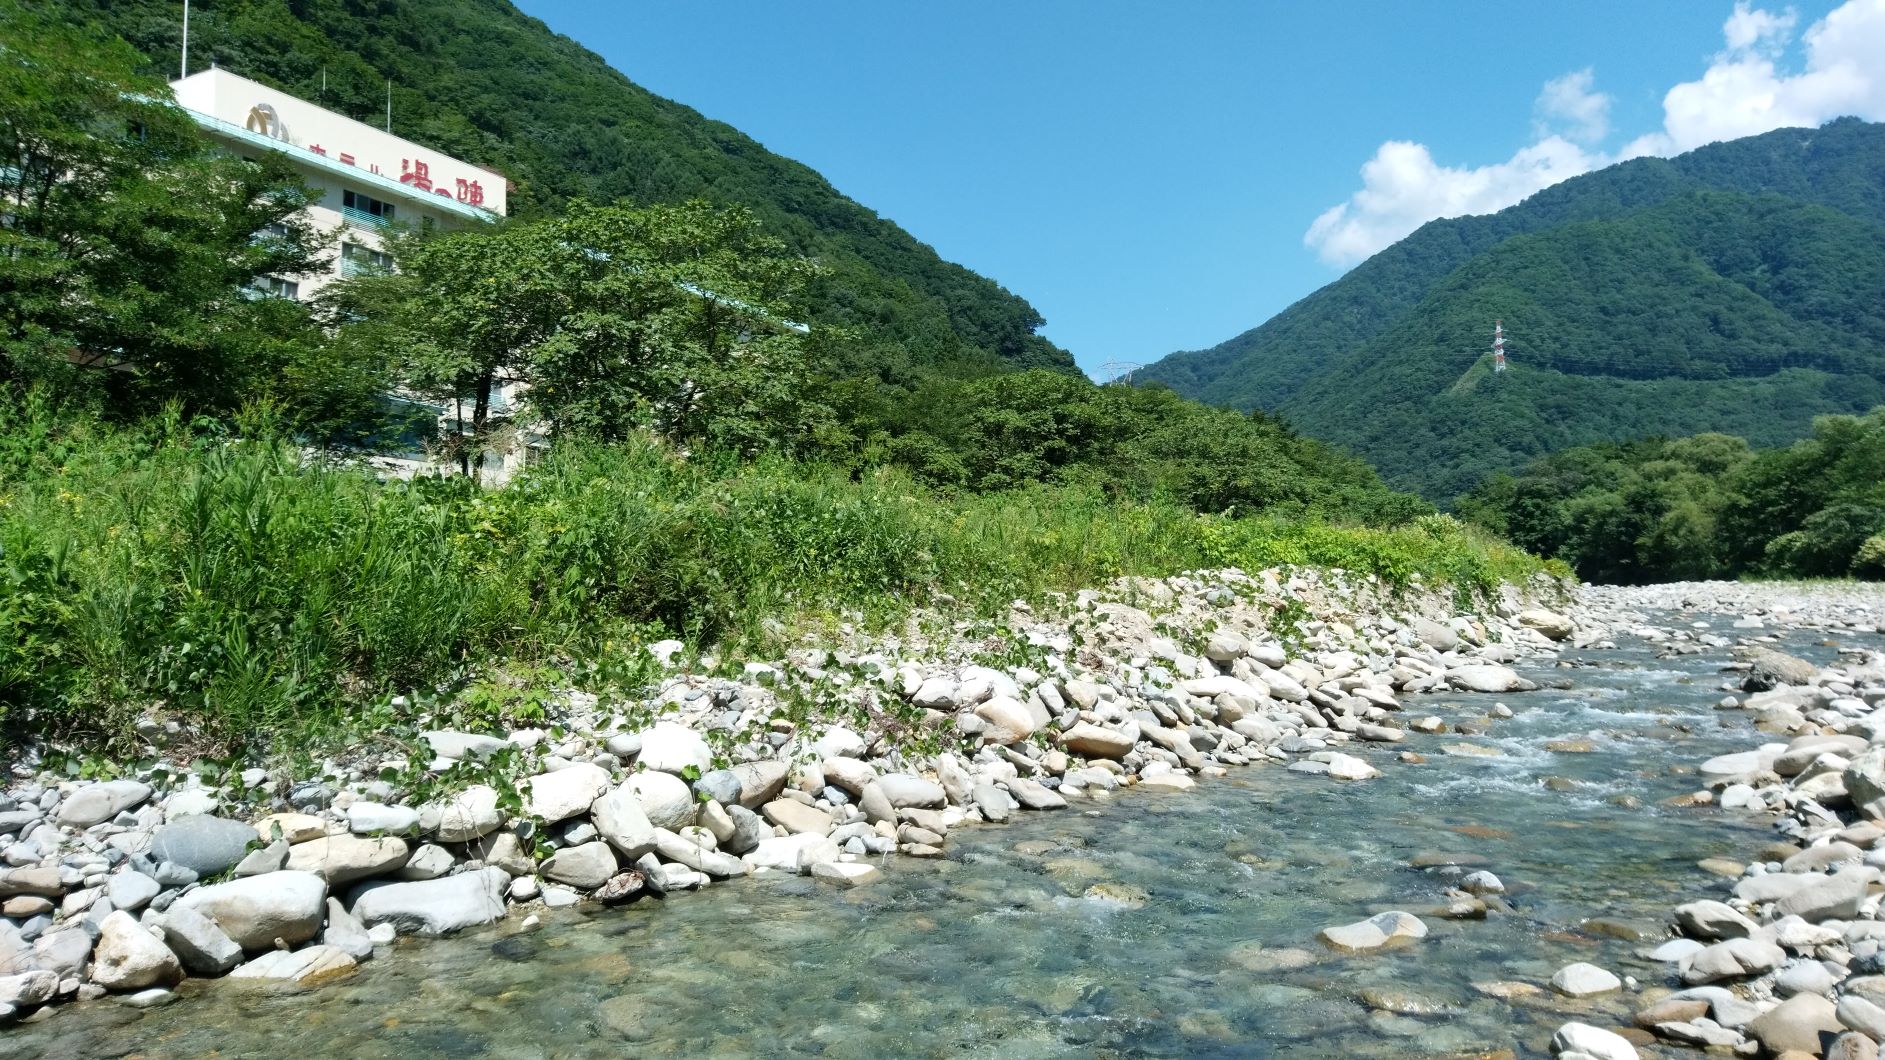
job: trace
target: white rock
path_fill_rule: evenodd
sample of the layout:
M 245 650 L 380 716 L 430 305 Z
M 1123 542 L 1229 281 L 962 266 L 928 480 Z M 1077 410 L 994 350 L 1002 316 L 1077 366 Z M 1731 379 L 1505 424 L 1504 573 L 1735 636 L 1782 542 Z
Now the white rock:
M 523 783 L 525 811 L 552 825 L 589 811 L 593 803 L 610 788 L 610 777 L 608 772 L 593 764 L 582 763 L 527 778 Z M 644 744 L 643 761 L 647 760 L 647 739 L 661 727 L 657 724 L 656 729 L 643 732 Z
M 996 696 L 976 705 L 975 715 L 988 723 L 983 736 L 989 742 L 1002 745 L 1010 745 L 1026 739 L 1035 731 L 1035 721 L 1026 706 L 1017 700 L 1006 696 Z
M 350 974 L 358 966 L 355 957 L 333 945 L 314 945 L 295 951 L 270 951 L 240 966 L 230 973 L 231 978 L 254 978 L 282 980 L 311 984 Z
M 291 945 L 311 940 L 320 928 L 328 884 L 318 875 L 297 871 L 280 871 L 199 888 L 181 895 L 171 908 L 191 908 L 206 917 L 245 950 L 256 951 L 273 947 L 277 937 Z
M 1565 966 L 1552 976 L 1550 984 L 1555 991 L 1568 997 L 1579 998 L 1617 991 L 1622 988 L 1622 981 L 1609 971 L 1585 962 L 1577 962 Z
M 500 869 L 489 867 L 435 880 L 408 882 L 373 882 L 358 888 L 351 912 L 368 926 L 391 924 L 402 934 L 440 935 L 467 927 L 491 923 L 504 916 L 509 877 Z
M 630 778 L 626 786 L 634 795 L 647 819 L 656 827 L 675 831 L 694 822 L 697 804 L 687 783 L 673 774 L 658 772 L 640 772 Z
M 98 940 L 94 951 L 91 978 L 93 982 L 110 990 L 134 990 L 157 985 L 166 986 L 174 984 L 182 978 L 182 967 L 176 955 L 127 912 L 114 910 L 100 922 Z
M 435 837 L 440 841 L 448 843 L 465 843 L 487 835 L 502 825 L 503 816 L 498 808 L 498 792 L 487 785 L 473 785 L 435 805 L 440 818 Z
M 1550 1047 L 1553 1057 L 1576 1053 L 1594 1060 L 1640 1060 L 1638 1052 L 1630 1042 L 1618 1034 L 1578 1022 L 1569 1022 L 1560 1027 L 1551 1040 Z
M 381 834 L 399 836 L 416 834 L 420 820 L 420 812 L 412 807 L 393 806 L 375 802 L 356 802 L 347 807 L 347 813 L 350 830 L 357 835 Z
M 641 750 L 638 760 L 646 769 L 678 775 L 691 766 L 703 774 L 712 769 L 712 752 L 702 735 L 690 728 L 676 722 L 663 720 L 640 732 Z

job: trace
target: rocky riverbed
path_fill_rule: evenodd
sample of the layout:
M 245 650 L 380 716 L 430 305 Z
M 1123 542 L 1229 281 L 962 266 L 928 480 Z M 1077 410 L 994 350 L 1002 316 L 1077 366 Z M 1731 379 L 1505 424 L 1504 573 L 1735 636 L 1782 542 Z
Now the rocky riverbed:
M 1817 715 L 1869 704 L 1847 657 L 1801 636 L 1866 636 L 1868 600 L 1818 597 L 1785 613 L 1747 587 L 1671 587 L 1645 595 L 1588 590 L 1573 607 L 1543 582 L 1468 616 L 1442 594 L 1393 595 L 1337 576 L 1218 573 L 1113 588 L 1007 617 L 1007 643 L 977 627 L 806 650 L 724 680 L 676 671 L 655 695 L 663 720 L 624 732 L 611 707 L 571 695 L 552 732 L 432 733 L 430 773 L 463 778 L 482 757 L 519 763 L 510 774 L 411 805 L 368 764 L 313 777 L 258 777 L 254 792 L 168 784 L 158 775 L 90 785 L 21 778 L 1 819 L 8 925 L 0 939 L 17 1029 L 0 1035 L 0 1055 L 80 1052 L 247 1052 L 283 1047 L 227 1022 L 228 1008 L 282 1013 L 282 1027 L 385 997 L 375 1054 L 436 1049 L 396 1028 L 427 1025 L 428 992 L 462 1030 L 485 998 L 532 998 L 506 1022 L 524 1033 L 477 1036 L 492 1055 L 583 1055 L 624 1041 L 756 1054 L 777 1040 L 836 1055 L 955 1051 L 893 1032 L 984 1019 L 959 1048 L 1023 1041 L 1037 1055 L 1105 1047 L 1163 1053 L 1462 1055 L 1504 1048 L 1602 1056 L 1715 1034 L 1749 1050 L 1782 975 L 1829 944 L 1729 978 L 1741 1009 L 1713 994 L 1661 995 L 1717 958 L 1657 950 L 1676 887 L 1707 888 L 1700 860 L 1758 850 L 1751 826 L 1812 778 L 1703 774 L 1733 808 L 1687 808 L 1698 778 L 1667 775 L 1672 745 L 1716 760 L 1749 737 L 1742 712 L 1710 711 L 1732 642 L 1780 635 L 1815 664 L 1786 673 L 1802 690 L 1797 726 L 1853 732 Z M 790 1013 L 790 997 L 836 984 L 854 997 L 744 1037 L 685 1013 L 693 981 L 706 992 L 726 983 Z M 847 940 L 875 959 L 909 946 L 944 984 L 905 1020 L 869 1014 L 919 1001 L 873 993 L 847 965 Z M 808 688 L 827 698 L 825 716 L 786 721 L 779 703 Z M 1033 1001 L 996 1005 L 971 987 L 980 967 Z M 1729 900 L 1753 936 L 1786 922 L 1769 907 Z M 1670 707 L 1613 709 L 1622 695 L 1694 702 L 1686 721 Z M 1558 805 L 1536 834 L 1520 820 L 1541 794 Z M 1658 655 L 1698 665 L 1696 672 L 1631 670 Z M 1434 840 L 1426 850 L 1383 849 L 1382 833 Z M 1629 1013 L 1659 1005 L 1675 1017 L 1632 1029 Z M 1251 931 L 1252 894 L 1273 931 Z M 1794 875 L 1759 861 L 1746 878 Z M 470 931 L 467 939 L 416 943 L 417 936 Z M 1594 666 L 1556 668 L 1560 651 Z

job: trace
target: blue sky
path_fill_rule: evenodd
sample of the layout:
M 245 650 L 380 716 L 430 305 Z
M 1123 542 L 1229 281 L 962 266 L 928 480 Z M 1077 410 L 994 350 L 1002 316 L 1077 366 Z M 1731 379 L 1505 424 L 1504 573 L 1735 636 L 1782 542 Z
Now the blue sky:
M 737 127 L 775 151 L 819 169 L 838 189 L 1031 301 L 1049 321 L 1044 332 L 1091 370 L 1107 360 L 1151 361 L 1173 350 L 1210 346 L 1266 319 L 1427 217 L 1495 209 L 1553 181 L 1637 153 L 1669 154 L 1716 139 L 1855 112 L 1884 119 L 1885 0 L 1756 7 L 1726 3 L 1583 0 L 1574 4 L 1368 2 L 1335 4 L 1081 0 L 822 0 L 668 3 L 520 0 L 521 8 L 597 52 L 639 84 Z

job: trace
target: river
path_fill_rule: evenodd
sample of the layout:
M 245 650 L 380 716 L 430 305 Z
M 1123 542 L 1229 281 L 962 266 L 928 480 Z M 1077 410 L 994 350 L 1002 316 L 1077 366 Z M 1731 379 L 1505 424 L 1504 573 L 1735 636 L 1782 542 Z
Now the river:
M 516 921 L 448 940 L 407 940 L 348 979 L 304 992 L 248 988 L 235 981 L 187 981 L 172 1005 L 142 1012 L 110 1000 L 50 1010 L 50 1017 L 0 1034 L 0 1056 L 323 1057 L 914 1056 L 1371 1056 L 1542 1055 L 1553 1028 L 1568 1018 L 1625 1024 L 1630 993 L 1579 1003 L 1544 993 L 1505 999 L 1481 988 L 1495 982 L 1541 985 L 1563 964 L 1585 960 L 1652 985 L 1666 976 L 1630 927 L 1660 938 L 1672 904 L 1722 887 L 1698 861 L 1753 853 L 1771 835 L 1763 819 L 1663 804 L 1697 787 L 1684 770 L 1708 756 L 1751 746 L 1745 713 L 1715 711 L 1727 649 L 1666 660 L 1628 636 L 1620 649 L 1566 653 L 1581 666 L 1535 660 L 1527 676 L 1574 686 L 1499 697 L 1516 716 L 1488 718 L 1494 697 L 1415 696 L 1406 710 L 1486 730 L 1350 748 L 1386 772 L 1374 781 L 1345 784 L 1268 765 L 1242 769 L 1181 794 L 1132 794 L 953 833 L 946 860 L 892 859 L 881 883 L 845 892 L 805 878 L 769 876 L 621 909 L 564 909 L 528 933 Z M 1315 940 L 1317 930 L 1389 909 L 1420 913 L 1433 931 L 1415 945 L 1375 956 L 1334 956 Z M 1428 864 L 1449 861 L 1490 869 L 1506 883 L 1511 912 L 1471 921 L 1431 916 L 1458 869 Z M 1789 634 L 1781 648 L 1826 663 L 1835 651 L 1817 635 Z M 1561 740 L 1588 740 L 1590 752 L 1547 749 Z M 1396 761 L 1403 748 L 1419 752 L 1425 763 Z M 1495 755 L 1446 753 L 1465 744 Z

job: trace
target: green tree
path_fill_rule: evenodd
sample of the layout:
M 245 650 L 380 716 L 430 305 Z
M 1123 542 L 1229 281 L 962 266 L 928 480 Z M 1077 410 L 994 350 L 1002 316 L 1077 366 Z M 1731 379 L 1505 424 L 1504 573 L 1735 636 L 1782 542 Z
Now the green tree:
M 16 386 L 37 378 L 75 379 L 80 365 L 111 370 L 84 374 L 128 411 L 175 398 L 192 410 L 225 410 L 260 395 L 287 398 L 283 369 L 320 340 L 304 307 L 248 294 L 259 276 L 293 277 L 319 267 L 320 238 L 302 218 L 308 194 L 278 158 L 250 161 L 212 150 L 161 80 L 142 75 L 137 52 L 92 27 L 71 25 L 11 0 L 0 0 L 0 22 L 8 27 L 0 48 L 0 261 L 0 380 Z
M 459 458 L 466 471 L 501 427 L 521 413 L 545 422 L 552 434 L 615 441 L 642 430 L 747 453 L 773 445 L 802 446 L 828 439 L 836 421 L 815 395 L 814 343 L 794 320 L 800 294 L 816 269 L 761 232 L 749 211 L 694 203 L 638 208 L 575 203 L 561 216 L 444 234 L 412 233 L 395 245 L 397 272 L 346 283 L 337 299 L 362 320 L 349 331 L 396 353 L 398 375 L 417 392 L 468 406 Z M 527 386 L 523 405 L 499 407 L 500 390 L 509 383 Z

